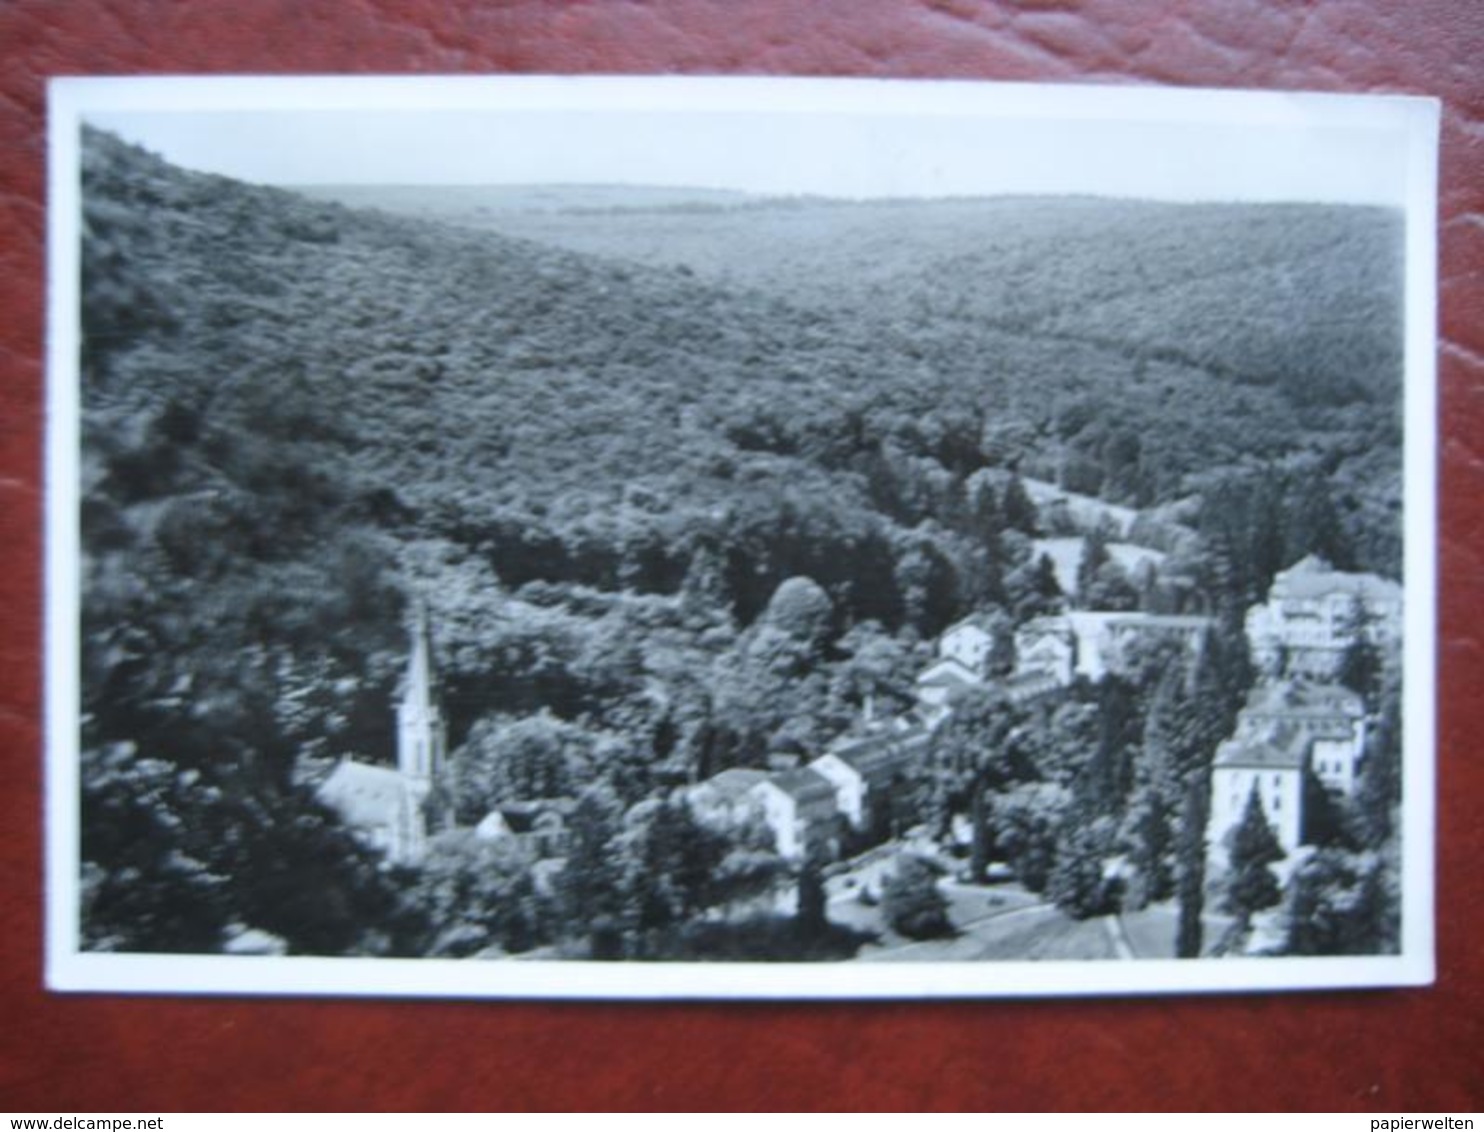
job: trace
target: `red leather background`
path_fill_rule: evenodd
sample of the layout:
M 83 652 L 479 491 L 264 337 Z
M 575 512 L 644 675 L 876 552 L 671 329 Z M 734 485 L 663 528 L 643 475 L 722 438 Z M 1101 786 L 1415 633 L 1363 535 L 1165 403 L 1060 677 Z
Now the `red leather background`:
M 0 9 L 0 767 L 0 1109 L 48 1111 L 240 1109 L 841 1109 L 1217 1108 L 1462 1110 L 1484 1108 L 1484 756 L 1479 735 L 1484 726 L 1484 509 L 1484 64 L 1484 7 L 1475 0 L 1185 0 L 1038 0 L 1017 6 L 968 0 L 659 0 L 609 3 L 526 0 L 192 0 L 8 0 Z M 1441 199 L 1442 564 L 1438 835 L 1439 979 L 1435 988 L 1403 991 L 1127 1000 L 804 1005 L 617 1005 L 199 999 L 52 995 L 41 991 L 40 506 L 44 240 L 44 79 L 52 74 L 457 72 L 741 73 L 1050 80 L 1434 94 L 1445 99 Z

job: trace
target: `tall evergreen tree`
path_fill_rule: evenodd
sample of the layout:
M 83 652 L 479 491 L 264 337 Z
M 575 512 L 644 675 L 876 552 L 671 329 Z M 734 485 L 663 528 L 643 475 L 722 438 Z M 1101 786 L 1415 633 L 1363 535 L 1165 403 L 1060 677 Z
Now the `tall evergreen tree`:
M 1349 639 L 1341 658 L 1339 673 L 1340 682 L 1361 696 L 1368 706 L 1374 706 L 1378 700 L 1383 673 L 1383 661 L 1380 650 L 1373 639 L 1373 618 L 1363 599 L 1357 596 L 1353 600 L 1342 629 Z
M 1354 809 L 1359 841 L 1369 849 L 1381 849 L 1396 834 L 1396 814 L 1402 798 L 1402 727 L 1399 677 L 1389 674 L 1384 680 L 1380 698 L 1380 711 L 1367 736 L 1357 786 Z
M 1176 955 L 1180 958 L 1199 958 L 1202 952 L 1206 846 L 1205 833 L 1209 812 L 1209 790 L 1207 774 L 1189 773 L 1185 780 L 1177 847 L 1176 891 L 1178 902 L 1178 920 L 1176 944 Z
M 1230 873 L 1224 897 L 1224 908 L 1239 918 L 1239 927 L 1243 932 L 1248 928 L 1253 914 L 1278 903 L 1281 898 L 1281 888 L 1270 866 L 1283 859 L 1285 854 L 1265 815 L 1255 784 L 1247 801 L 1241 821 L 1228 836 Z
M 1031 500 L 1019 475 L 1013 473 L 1006 486 L 1001 504 L 1001 509 L 1006 527 L 1034 536 L 1038 533 L 1038 517 L 1035 505 Z
M 622 809 L 617 796 L 605 785 L 594 785 L 581 792 L 568 821 L 569 839 L 566 863 L 556 884 L 566 930 L 587 938 L 592 959 L 621 959 L 622 871 L 616 848 Z
M 1084 540 L 1077 571 L 1077 594 L 1084 604 L 1087 603 L 1089 592 L 1093 590 L 1100 570 L 1111 560 L 1106 537 L 1100 528 L 1095 528 Z

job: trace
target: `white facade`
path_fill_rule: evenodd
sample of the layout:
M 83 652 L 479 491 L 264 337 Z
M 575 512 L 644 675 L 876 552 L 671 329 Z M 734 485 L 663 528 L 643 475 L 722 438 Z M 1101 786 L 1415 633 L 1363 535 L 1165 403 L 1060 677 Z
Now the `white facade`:
M 750 791 L 768 777 L 764 771 L 748 768 L 729 768 L 685 790 L 684 796 L 697 820 L 715 829 L 732 829 L 745 824 L 757 815 L 758 803 Z
M 1276 575 L 1266 603 L 1252 607 L 1246 618 L 1246 630 L 1254 660 L 1265 672 L 1329 678 L 1338 672 L 1345 650 L 1352 645 L 1361 630 L 1372 643 L 1388 651 L 1400 640 L 1404 596 L 1400 584 L 1373 574 L 1347 573 L 1333 570 L 1323 559 L 1311 555 Z
M 1150 614 L 1135 612 L 1099 612 L 1080 611 L 1038 618 L 1024 625 L 1016 634 L 1017 673 L 1036 671 L 1052 673 L 1066 685 L 1079 675 L 1096 682 L 1125 668 L 1129 651 L 1140 643 L 1152 639 L 1175 639 L 1194 650 L 1211 623 L 1207 617 Z
M 915 685 L 915 693 L 918 704 L 918 714 L 929 728 L 935 728 L 947 718 L 951 711 L 951 701 L 954 695 L 964 688 L 978 686 L 983 682 L 977 674 L 955 658 L 945 658 L 937 661 L 919 675 Z
M 1353 794 L 1357 783 L 1357 769 L 1363 745 L 1363 729 L 1358 725 L 1353 733 L 1327 738 L 1316 738 L 1313 743 L 1311 759 L 1314 772 L 1324 786 L 1347 797 Z
M 1017 676 L 1046 675 L 1062 687 L 1073 682 L 1076 657 L 1076 648 L 1069 628 L 1061 630 L 1047 628 L 1039 631 L 1031 624 L 1016 633 L 1016 662 L 1015 671 Z
M 827 753 L 809 763 L 809 768 L 828 780 L 835 790 L 837 808 L 855 830 L 860 830 L 865 827 L 867 819 L 867 801 L 868 787 L 863 775 L 835 754 Z
M 1254 689 L 1238 718 L 1236 734 L 1239 738 L 1262 736 L 1282 727 L 1303 735 L 1311 744 L 1311 767 L 1324 786 L 1347 797 L 1354 792 L 1367 734 L 1364 701 L 1354 692 L 1335 684 L 1287 681 L 1266 683 Z
M 786 860 L 798 860 L 802 858 L 807 840 L 807 833 L 794 798 L 771 781 L 765 780 L 752 789 L 751 796 L 757 803 L 764 822 L 773 833 L 776 851 Z
M 970 622 L 962 622 L 946 630 L 940 639 L 938 649 L 940 657 L 956 661 L 969 671 L 982 678 L 987 660 L 993 645 L 993 639 L 990 633 Z
M 1285 853 L 1291 855 L 1300 843 L 1302 827 L 1302 800 L 1303 776 L 1301 767 L 1250 766 L 1234 763 L 1213 768 L 1211 808 L 1208 837 L 1213 852 L 1225 853 L 1227 835 L 1242 821 L 1250 794 L 1255 786 L 1265 815 Z
M 318 789 L 317 796 L 322 803 L 338 813 L 343 824 L 368 846 L 383 853 L 389 861 L 399 864 L 414 864 L 424 855 L 427 838 L 426 821 L 422 810 L 423 794 L 398 771 L 390 767 L 362 763 L 347 757 L 339 763 Z
M 811 848 L 830 855 L 836 847 L 832 824 L 837 813 L 833 783 L 815 771 L 805 768 L 776 774 L 760 782 L 749 791 L 765 823 L 772 832 L 778 854 L 786 860 L 800 861 Z

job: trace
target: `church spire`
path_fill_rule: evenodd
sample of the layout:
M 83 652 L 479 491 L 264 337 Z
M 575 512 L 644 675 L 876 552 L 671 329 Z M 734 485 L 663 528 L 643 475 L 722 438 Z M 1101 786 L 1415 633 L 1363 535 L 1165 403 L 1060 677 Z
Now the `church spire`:
M 415 606 L 406 679 L 402 698 L 398 706 L 398 766 L 405 778 L 418 789 L 426 792 L 440 775 L 444 760 L 446 739 L 443 720 L 434 697 L 431 650 L 425 605 L 419 600 Z
M 411 644 L 403 703 L 420 705 L 425 711 L 432 703 L 432 677 L 426 608 L 420 599 L 415 606 L 414 622 L 411 632 Z

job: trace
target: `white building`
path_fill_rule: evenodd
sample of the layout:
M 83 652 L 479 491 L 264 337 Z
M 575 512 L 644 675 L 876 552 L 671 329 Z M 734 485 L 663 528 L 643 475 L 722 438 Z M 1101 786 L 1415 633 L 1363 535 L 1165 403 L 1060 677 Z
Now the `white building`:
M 899 789 L 914 760 L 921 758 L 930 737 L 926 731 L 904 734 L 879 734 L 842 741 L 809 764 L 809 768 L 829 781 L 835 790 L 836 808 L 855 831 L 862 832 L 874 825 L 886 811 L 887 800 L 894 789 Z
M 1017 676 L 1039 675 L 1052 678 L 1060 687 L 1073 683 L 1077 659 L 1077 641 L 1071 625 L 1064 616 L 1045 616 L 1032 619 L 1015 633 L 1015 672 Z
M 971 620 L 963 620 L 944 631 L 939 640 L 938 653 L 940 658 L 957 662 L 965 669 L 981 678 L 985 675 L 988 658 L 993 646 L 993 638 L 990 633 Z
M 1032 619 L 1016 632 L 1016 674 L 1039 672 L 1055 676 L 1064 686 L 1080 675 L 1095 682 L 1126 669 L 1133 650 L 1143 643 L 1160 639 L 1174 640 L 1194 651 L 1211 625 L 1210 617 L 1154 614 L 1139 612 L 1102 612 L 1076 611 Z
M 758 803 L 751 793 L 754 787 L 768 778 L 767 772 L 752 768 L 728 768 L 709 778 L 686 789 L 683 794 L 697 820 L 715 829 L 728 830 L 742 826 L 758 812 Z
M 427 837 L 426 820 L 422 810 L 422 798 L 398 769 L 344 758 L 318 788 L 317 796 L 322 803 L 337 812 L 343 824 L 368 846 L 383 853 L 394 864 L 416 863 L 424 854 Z
M 918 676 L 915 685 L 918 716 L 928 728 L 937 728 L 951 714 L 953 701 L 963 690 L 984 685 L 982 678 L 954 659 L 938 660 Z
M 1338 674 L 1345 652 L 1362 632 L 1386 653 L 1400 641 L 1404 595 L 1400 584 L 1373 574 L 1347 573 L 1334 570 L 1325 560 L 1312 554 L 1275 576 L 1267 602 L 1249 609 L 1245 627 L 1254 662 L 1265 672 L 1328 678 Z
M 756 784 L 748 793 L 755 800 L 764 821 L 773 834 L 777 853 L 786 860 L 800 861 L 811 851 L 830 858 L 838 855 L 838 811 L 834 785 L 824 776 L 808 767 L 773 774 Z
M 1366 735 L 1365 708 L 1360 696 L 1342 686 L 1294 681 L 1269 681 L 1254 688 L 1238 717 L 1234 735 L 1219 747 L 1213 763 L 1208 838 L 1212 854 L 1224 854 L 1226 836 L 1242 819 L 1250 792 L 1255 786 L 1267 817 L 1285 851 L 1291 854 L 1304 838 L 1304 778 L 1311 772 L 1328 791 L 1347 797 L 1354 793 Z
M 1300 843 L 1303 826 L 1303 778 L 1308 755 L 1308 741 L 1298 731 L 1281 729 L 1262 737 L 1253 736 L 1228 739 L 1217 750 L 1212 769 L 1211 813 L 1208 825 L 1208 841 L 1213 854 L 1225 855 L 1227 835 L 1242 821 L 1250 793 L 1255 789 L 1265 815 L 1285 853 L 1291 855 Z
M 1253 689 L 1238 718 L 1236 736 L 1240 738 L 1263 735 L 1283 726 L 1294 729 L 1311 744 L 1312 770 L 1326 787 L 1348 797 L 1353 792 L 1366 740 L 1366 712 L 1361 696 L 1342 686 L 1328 683 L 1266 682 Z

